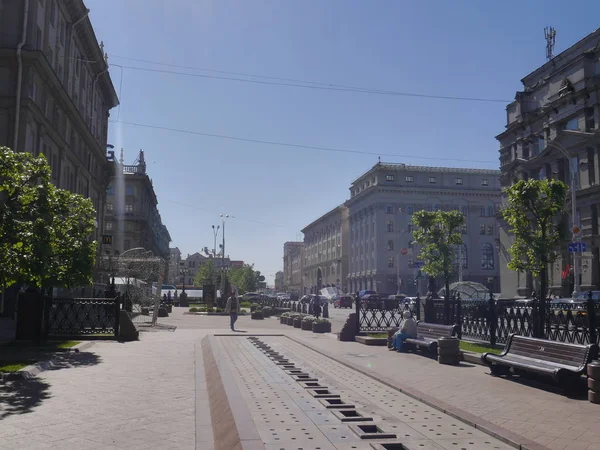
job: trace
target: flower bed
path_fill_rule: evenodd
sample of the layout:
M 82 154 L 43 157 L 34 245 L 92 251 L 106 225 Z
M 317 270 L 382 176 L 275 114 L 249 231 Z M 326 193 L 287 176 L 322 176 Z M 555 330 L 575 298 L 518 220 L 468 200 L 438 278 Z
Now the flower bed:
M 312 331 L 312 326 L 315 320 L 317 320 L 316 317 L 308 315 L 303 318 L 301 326 L 301 329 L 307 331 Z
M 286 312 L 282 314 L 281 313 L 280 320 L 280 324 L 287 324 L 287 321 L 290 315 L 290 313 Z
M 312 329 L 313 333 L 327 333 L 331 332 L 331 323 L 329 320 L 325 319 L 318 319 L 314 321 L 312 325 Z

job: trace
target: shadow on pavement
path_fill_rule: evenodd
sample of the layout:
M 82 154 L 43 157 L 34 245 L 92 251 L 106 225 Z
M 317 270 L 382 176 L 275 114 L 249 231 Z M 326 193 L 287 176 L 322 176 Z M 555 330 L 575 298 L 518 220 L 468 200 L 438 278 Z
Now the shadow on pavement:
M 52 364 L 47 370 L 57 370 L 80 367 L 92 366 L 101 363 L 101 358 L 97 355 L 90 352 L 80 352 L 78 353 L 68 353 L 60 354 L 53 358 Z
M 50 398 L 49 389 L 50 385 L 42 380 L 35 378 L 4 382 L 6 383 L 0 385 L 0 420 L 11 415 L 30 413 L 32 409 L 38 406 L 45 400 Z

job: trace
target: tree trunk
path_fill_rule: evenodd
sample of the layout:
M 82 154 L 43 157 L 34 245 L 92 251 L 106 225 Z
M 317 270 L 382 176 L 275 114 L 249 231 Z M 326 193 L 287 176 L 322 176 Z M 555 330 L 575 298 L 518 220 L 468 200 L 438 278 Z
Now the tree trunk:
M 444 273 L 445 286 L 444 305 L 444 319 L 445 325 L 449 325 L 450 323 L 450 307 L 449 303 L 450 297 L 450 278 L 449 274 L 446 270 Z
M 543 264 L 541 268 L 540 275 L 540 287 L 538 313 L 537 335 L 536 337 L 544 339 L 546 338 L 545 326 L 546 320 L 546 303 L 547 281 L 547 265 Z

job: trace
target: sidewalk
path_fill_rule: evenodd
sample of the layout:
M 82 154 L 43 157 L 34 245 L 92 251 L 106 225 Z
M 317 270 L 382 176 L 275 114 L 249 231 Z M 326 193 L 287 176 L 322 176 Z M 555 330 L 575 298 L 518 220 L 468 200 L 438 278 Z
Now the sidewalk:
M 597 431 L 598 421 L 600 417 L 600 407 L 582 399 L 571 399 L 559 394 L 505 379 L 492 377 L 485 366 L 462 363 L 460 367 L 440 365 L 435 360 L 416 354 L 399 354 L 390 352 L 386 347 L 373 347 L 351 342 L 340 342 L 332 335 L 321 335 L 305 332 L 280 324 L 273 319 L 264 320 L 269 329 L 281 331 L 294 340 L 325 355 L 356 368 L 400 389 L 436 403 L 444 404 L 466 417 L 475 420 L 480 418 L 517 435 L 554 450 L 600 449 Z

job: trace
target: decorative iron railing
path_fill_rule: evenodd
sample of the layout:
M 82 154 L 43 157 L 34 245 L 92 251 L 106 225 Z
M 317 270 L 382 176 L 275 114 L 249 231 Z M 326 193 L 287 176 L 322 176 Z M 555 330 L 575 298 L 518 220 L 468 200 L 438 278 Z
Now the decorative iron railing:
M 99 334 L 112 334 L 118 337 L 119 325 L 119 314 L 120 304 L 119 299 L 77 298 L 53 298 L 47 300 L 47 308 L 45 313 L 47 336 L 73 336 Z
M 408 303 L 385 299 L 385 300 L 372 301 L 356 299 L 355 303 L 356 311 L 357 330 L 361 332 L 377 332 L 386 331 L 388 328 L 399 327 L 405 311 L 410 311 L 413 317 L 418 321 L 420 317 L 420 300 L 418 297 L 415 301 Z

